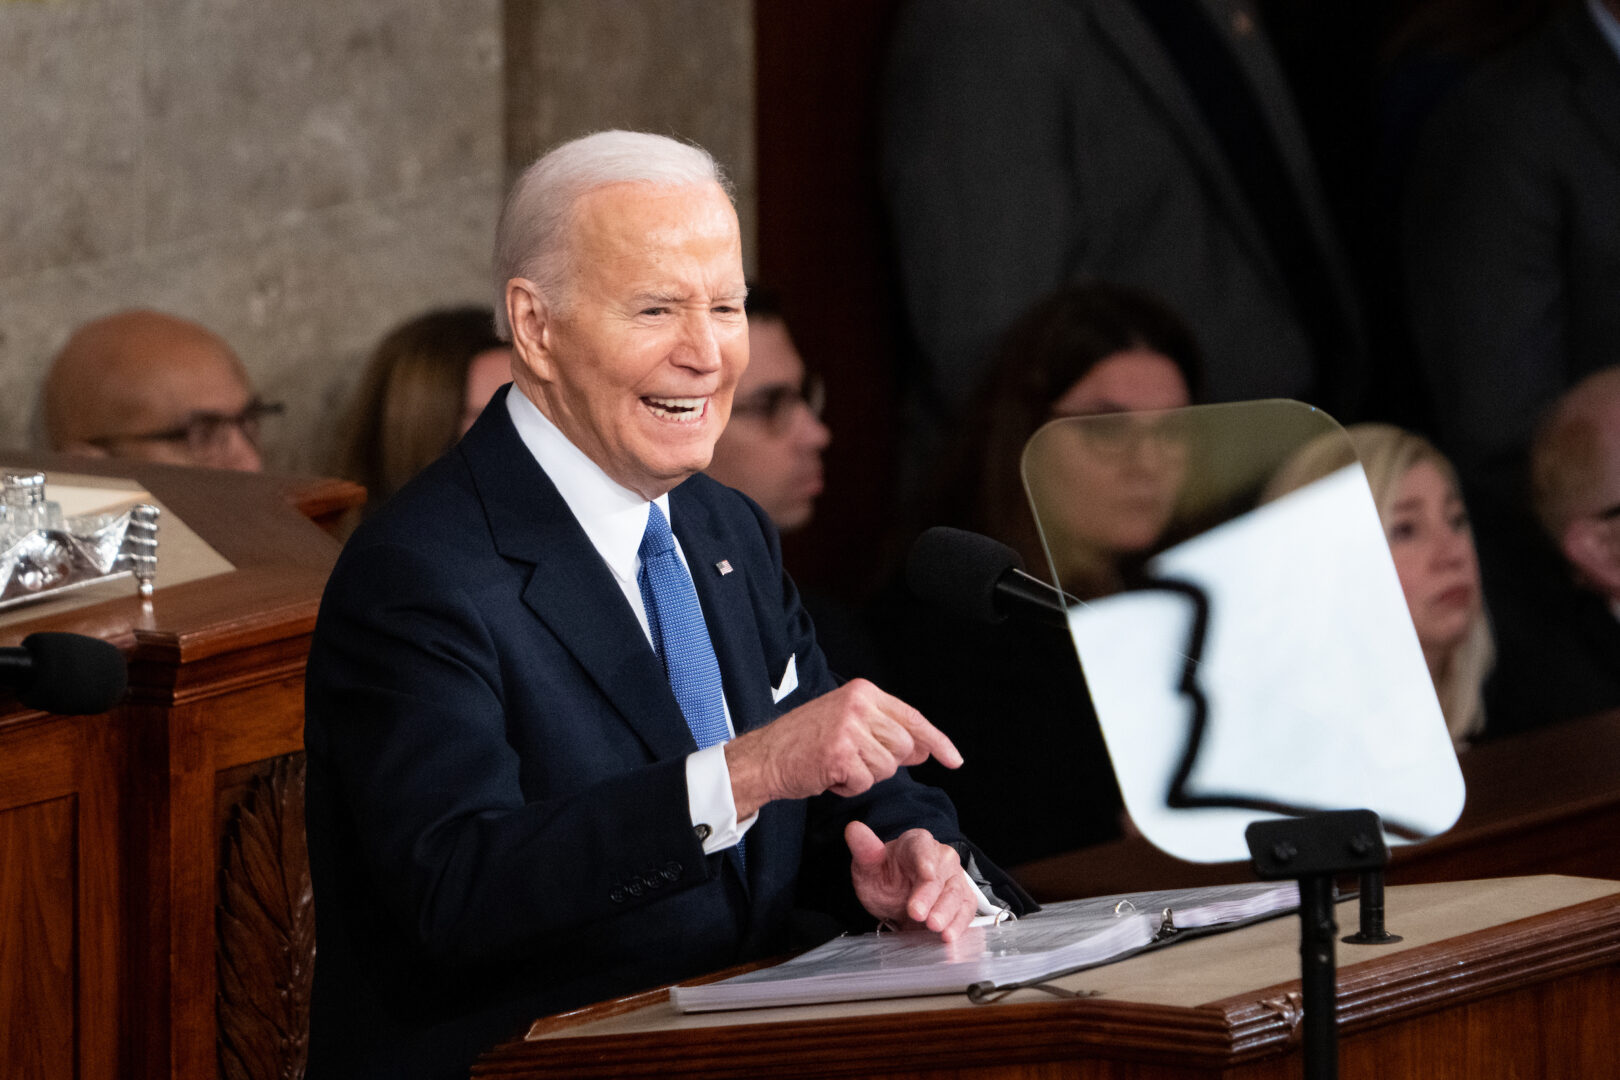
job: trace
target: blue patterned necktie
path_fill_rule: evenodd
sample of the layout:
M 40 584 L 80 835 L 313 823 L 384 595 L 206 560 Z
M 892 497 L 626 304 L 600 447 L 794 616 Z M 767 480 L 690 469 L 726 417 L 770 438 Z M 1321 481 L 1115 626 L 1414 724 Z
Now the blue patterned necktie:
M 653 502 L 639 550 L 641 561 L 638 582 L 656 653 L 662 661 L 676 699 L 699 748 L 706 748 L 726 741 L 729 736 L 725 715 L 721 674 L 691 577 L 675 550 L 673 534 L 661 509 Z

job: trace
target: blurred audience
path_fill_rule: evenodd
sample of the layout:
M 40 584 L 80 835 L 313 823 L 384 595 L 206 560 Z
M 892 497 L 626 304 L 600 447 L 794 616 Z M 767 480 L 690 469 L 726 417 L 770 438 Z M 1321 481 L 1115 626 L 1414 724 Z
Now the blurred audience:
M 1215 401 L 1291 396 L 1340 411 L 1359 398 L 1366 360 L 1360 313 L 1293 100 L 1252 4 L 1229 0 L 967 0 L 912 0 L 900 10 L 887 73 L 883 127 L 883 177 L 907 314 L 924 362 L 912 390 L 912 455 L 936 453 L 926 435 L 971 416 L 996 343 L 1023 310 L 1064 283 L 1095 275 L 1159 293 L 1197 327 L 1206 363 L 1206 397 Z
M 1150 293 L 1101 281 L 1067 286 L 1036 304 L 1007 333 L 975 419 L 941 488 L 940 507 L 931 524 L 949 524 L 996 537 L 1019 552 L 1029 567 L 1044 576 L 1046 556 L 1021 478 L 1020 465 L 1028 439 L 1045 423 L 1062 417 L 1095 416 L 1173 409 L 1190 404 L 1202 378 L 1201 356 L 1192 332 L 1171 309 Z M 1086 598 L 1117 590 L 1128 566 L 1146 556 L 1167 524 L 1173 507 L 1179 445 L 1159 439 L 1155 427 L 1122 415 L 1115 422 L 1084 428 L 1068 502 L 1077 509 L 1072 535 L 1092 541 L 1072 550 L 1095 555 L 1057 568 L 1066 590 Z
M 813 517 L 815 500 L 823 488 L 822 452 L 830 442 L 830 432 L 820 418 L 825 394 L 819 377 L 808 372 L 791 336 L 778 296 L 766 287 L 750 286 L 747 304 L 750 361 L 736 389 L 729 421 L 715 448 L 707 473 L 717 480 L 739 490 L 758 502 L 782 533 L 805 527 Z
M 492 309 L 471 306 L 427 312 L 393 329 L 378 343 L 359 382 L 345 428 L 348 435 L 339 472 L 363 484 L 368 490 L 367 514 L 383 503 L 418 472 L 449 449 L 472 424 L 496 390 L 510 380 L 511 349 L 495 335 Z
M 76 330 L 54 360 L 43 384 L 41 405 L 44 433 L 49 449 L 89 456 L 113 456 L 165 463 L 253 471 L 263 468 L 259 438 L 262 419 L 282 412 L 282 405 L 265 402 L 256 397 L 244 367 L 226 342 L 208 329 L 182 318 L 153 311 L 131 310 L 95 319 Z
M 1522 511 L 1528 445 L 1538 415 L 1578 379 L 1620 357 L 1620 87 L 1620 0 L 1580 0 L 1562 5 L 1533 35 L 1483 64 L 1435 111 L 1422 132 L 1405 198 L 1405 277 L 1417 351 L 1434 394 L 1438 432 L 1468 486 L 1479 488 L 1493 503 Z
M 1558 401 L 1534 438 L 1531 456 L 1535 508 L 1548 537 L 1545 564 L 1539 551 L 1506 569 L 1505 574 L 1522 587 L 1506 594 L 1513 604 L 1512 617 L 1497 616 L 1501 659 L 1489 702 L 1493 715 L 1507 713 L 1529 726 L 1620 708 L 1620 367 L 1610 367 L 1586 377 Z
M 1472 540 L 1468 515 L 1452 465 L 1426 438 L 1390 425 L 1366 422 L 1346 428 L 1347 440 L 1334 433 L 1309 443 L 1271 485 L 1273 495 L 1331 474 L 1359 459 L 1372 492 L 1416 634 L 1454 743 L 1460 746 L 1485 731 L 1483 689 L 1495 656 L 1490 623 L 1484 605 L 1478 560 Z
M 1099 509 L 1099 547 L 1113 552 L 1107 563 L 1060 567 L 1066 586 L 1091 596 L 1117 588 L 1153 548 L 1168 519 L 1162 431 L 1119 414 L 1189 405 L 1201 381 L 1201 361 L 1192 334 L 1175 313 L 1150 294 L 1112 284 L 1092 282 L 1067 286 L 1023 315 L 1004 338 L 990 381 L 976 400 L 975 420 L 940 487 L 939 507 L 926 524 L 948 524 L 989 535 L 1018 550 L 1032 573 L 1047 579 L 1048 565 L 1021 480 L 1020 463 L 1026 441 L 1041 425 L 1064 416 L 1102 416 L 1113 435 L 1077 450 L 1089 456 L 1088 491 L 1064 504 Z M 885 643 L 892 688 L 950 734 L 968 763 L 955 772 L 923 765 L 915 773 L 950 792 L 965 826 L 1010 862 L 1021 863 L 1117 837 L 1121 827 L 1121 800 L 1073 646 L 1064 630 L 1016 619 L 990 627 L 950 616 L 895 590 L 874 613 L 875 639 Z

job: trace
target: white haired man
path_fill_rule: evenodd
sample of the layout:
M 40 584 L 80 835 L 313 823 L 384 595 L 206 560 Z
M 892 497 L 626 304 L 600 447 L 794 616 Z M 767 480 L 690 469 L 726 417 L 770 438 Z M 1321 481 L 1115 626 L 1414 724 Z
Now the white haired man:
M 821 936 L 866 914 L 956 936 L 983 902 L 961 865 L 973 859 L 944 796 L 910 781 L 903 768 L 929 757 L 959 765 L 956 748 L 918 713 L 864 681 L 836 685 L 781 565 L 775 531 L 754 505 L 703 475 L 748 357 L 738 222 L 716 165 L 701 150 L 656 136 L 611 131 L 563 145 L 528 169 L 509 198 L 495 245 L 499 326 L 514 342 L 513 386 L 498 394 L 460 444 L 408 486 L 350 541 L 326 591 L 310 659 L 306 740 L 309 757 L 308 826 L 320 935 L 308 1076 L 464 1076 L 476 1054 L 532 1017 L 697 974 L 796 944 L 811 921 Z

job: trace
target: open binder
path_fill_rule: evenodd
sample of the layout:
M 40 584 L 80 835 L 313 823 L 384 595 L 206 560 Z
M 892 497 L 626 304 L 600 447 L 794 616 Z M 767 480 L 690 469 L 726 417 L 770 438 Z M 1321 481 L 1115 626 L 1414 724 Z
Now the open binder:
M 705 985 L 673 987 L 670 1000 L 680 1012 L 695 1012 L 956 993 L 973 996 L 1033 984 L 1118 959 L 1196 933 L 1228 929 L 1298 909 L 1298 891 L 1295 883 L 1263 883 L 1102 897 L 1052 904 L 1024 918 L 970 929 L 948 945 L 926 930 L 842 936 L 781 964 Z

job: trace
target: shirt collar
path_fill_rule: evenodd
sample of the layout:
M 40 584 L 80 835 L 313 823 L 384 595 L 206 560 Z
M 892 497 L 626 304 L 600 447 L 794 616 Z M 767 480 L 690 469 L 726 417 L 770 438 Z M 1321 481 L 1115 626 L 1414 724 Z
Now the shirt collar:
M 1587 7 L 1602 35 L 1616 55 L 1620 60 L 1620 22 L 1601 0 L 1587 0 Z
M 544 470 L 602 558 L 621 584 L 636 582 L 639 567 L 639 549 L 649 515 L 649 501 L 616 482 L 569 440 L 514 383 L 506 398 L 506 407 L 521 440 Z M 668 519 L 671 513 L 667 493 L 654 500 Z

